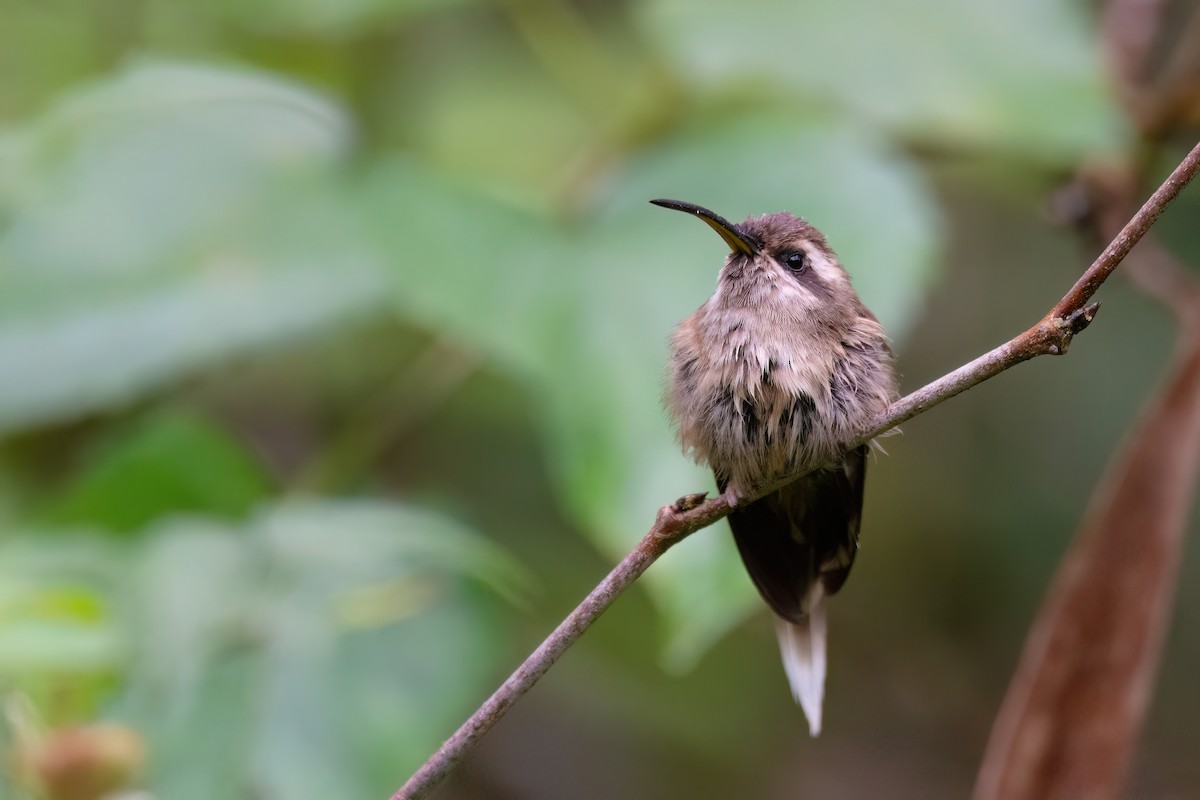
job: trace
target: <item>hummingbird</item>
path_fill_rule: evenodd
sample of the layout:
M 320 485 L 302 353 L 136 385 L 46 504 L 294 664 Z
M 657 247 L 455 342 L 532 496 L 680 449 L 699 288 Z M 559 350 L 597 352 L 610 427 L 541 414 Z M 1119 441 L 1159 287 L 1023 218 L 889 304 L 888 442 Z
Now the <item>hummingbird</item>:
M 737 548 L 754 585 L 774 614 L 785 674 L 814 736 L 820 732 L 826 668 L 827 625 L 826 601 L 844 585 L 858 550 L 868 445 L 852 447 L 871 419 L 899 396 L 890 342 L 881 324 L 859 299 L 847 274 L 821 231 L 788 212 L 753 216 L 736 225 L 701 205 L 657 198 L 652 204 L 697 216 L 720 235 L 730 250 L 719 273 L 716 291 L 704 305 L 678 325 L 671 337 L 665 402 L 684 450 L 713 471 L 719 491 L 736 507 L 728 518 Z

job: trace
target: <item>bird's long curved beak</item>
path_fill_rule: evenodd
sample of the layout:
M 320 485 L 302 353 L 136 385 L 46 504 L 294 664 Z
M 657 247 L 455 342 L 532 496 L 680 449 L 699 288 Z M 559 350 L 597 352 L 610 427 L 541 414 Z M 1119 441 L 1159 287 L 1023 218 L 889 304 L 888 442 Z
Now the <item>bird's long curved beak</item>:
M 734 253 L 740 253 L 748 255 L 756 255 L 761 249 L 762 245 L 756 238 L 742 230 L 736 225 L 706 208 L 690 203 L 667 199 L 655 199 L 650 201 L 654 205 L 691 214 L 704 221 L 718 233 Z

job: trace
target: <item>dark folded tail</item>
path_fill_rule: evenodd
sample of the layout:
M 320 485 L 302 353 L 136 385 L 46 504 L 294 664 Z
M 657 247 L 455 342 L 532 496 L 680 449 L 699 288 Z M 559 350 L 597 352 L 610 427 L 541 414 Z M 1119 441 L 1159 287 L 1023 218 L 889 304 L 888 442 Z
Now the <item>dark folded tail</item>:
M 819 732 L 825 669 L 825 598 L 837 592 L 848 576 L 857 550 L 865 476 L 866 446 L 847 454 L 841 467 L 812 473 L 731 514 L 729 520 L 740 555 L 759 593 L 780 618 L 778 632 L 784 664 L 794 695 L 804 709 L 814 735 Z

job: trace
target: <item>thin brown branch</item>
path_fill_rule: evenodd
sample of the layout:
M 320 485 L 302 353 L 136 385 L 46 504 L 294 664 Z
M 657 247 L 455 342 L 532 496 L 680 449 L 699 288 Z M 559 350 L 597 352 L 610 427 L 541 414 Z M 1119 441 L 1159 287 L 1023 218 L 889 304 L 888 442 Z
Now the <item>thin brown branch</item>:
M 1076 199 L 1074 213 L 1063 221 L 1075 224 L 1088 239 L 1099 243 L 1112 238 L 1132 212 L 1144 181 L 1142 174 L 1153 158 L 1154 151 L 1150 149 L 1129 166 L 1105 164 L 1085 168 L 1068 189 Z M 1123 274 L 1141 291 L 1167 308 L 1181 322 L 1188 324 L 1200 307 L 1196 299 L 1200 291 L 1200 283 L 1189 268 L 1181 263 L 1154 236 L 1148 236 L 1139 244 L 1136 254 L 1123 265 Z
M 1169 204 L 1192 178 L 1200 165 L 1200 143 L 1191 151 L 1110 243 L 1097 259 L 1051 312 L 1050 317 L 1063 317 L 1083 307 L 1126 255 L 1149 229 Z
M 661 509 L 655 523 L 643 539 L 497 690 L 393 796 L 391 800 L 414 800 L 425 797 L 462 759 L 469 750 L 593 623 L 597 617 L 665 551 L 696 531 L 726 517 L 734 507 L 724 495 L 702 502 L 702 495 L 691 495 Z M 1200 168 L 1200 147 L 1198 143 L 1071 289 L 1041 321 L 1017 337 L 900 400 L 872 422 L 855 444 L 860 444 L 1007 369 L 1041 354 L 1065 354 L 1074 335 L 1093 320 L 1098 304 L 1088 304 L 1097 289 Z M 756 497 L 739 498 L 746 503 L 776 487 L 763 487 Z
M 706 501 L 703 494 L 684 496 L 674 504 L 660 509 L 655 524 L 643 539 L 563 621 L 524 662 L 393 796 L 392 800 L 422 798 L 447 775 L 474 745 L 532 686 L 590 626 L 611 603 L 666 551 L 689 535 L 720 520 L 733 509 L 722 496 Z
M 1100 286 L 1150 228 L 1162 212 L 1195 175 L 1200 165 L 1199 143 L 1125 225 L 1067 293 L 1042 320 L 1028 330 L 998 347 L 896 402 L 871 424 L 858 443 L 863 443 L 944 401 L 1019 363 L 1044 354 L 1065 354 L 1072 338 L 1093 319 L 1099 304 L 1088 304 Z

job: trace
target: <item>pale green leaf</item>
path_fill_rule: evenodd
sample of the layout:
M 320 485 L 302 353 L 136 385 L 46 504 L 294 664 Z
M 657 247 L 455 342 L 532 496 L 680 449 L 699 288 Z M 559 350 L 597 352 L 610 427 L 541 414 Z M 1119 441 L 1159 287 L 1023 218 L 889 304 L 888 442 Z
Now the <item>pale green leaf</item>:
M 420 16 L 477 4 L 480 0 L 260 0 L 250 3 L 233 0 L 217 0 L 206 4 L 207 9 L 227 20 L 277 36 L 282 32 L 325 38 L 341 38 L 374 31 L 390 24 L 401 23 Z
M 796 106 L 842 107 L 902 134 L 947 146 L 1016 151 L 1035 159 L 1073 165 L 1081 154 L 1097 149 L 1112 150 L 1123 140 L 1120 117 L 1105 85 L 1097 41 L 1083 5 L 1022 0 L 1005 3 L 959 2 L 955 0 L 892 2 L 825 0 L 801 3 L 778 0 L 720 0 L 700 8 L 683 0 L 652 0 L 637 6 L 646 30 L 670 52 L 683 79 L 709 91 L 717 84 L 735 93 L 763 94 L 760 85 L 797 91 Z
M 118 709 L 156 743 L 152 785 L 166 797 L 197 798 L 243 794 L 251 788 L 297 799 L 382 794 L 398 775 L 418 764 L 496 678 L 497 659 L 505 653 L 503 610 L 495 604 L 493 590 L 515 597 L 527 579 L 506 554 L 464 527 L 432 512 L 381 503 L 312 502 L 281 505 L 238 527 L 202 519 L 177 519 L 146 533 L 148 548 L 132 580 L 133 627 L 141 633 L 128 690 Z
M 200 367 L 301 334 L 376 306 L 379 285 L 377 257 L 360 245 L 355 222 L 338 195 L 329 170 L 348 146 L 348 123 L 338 110 L 308 92 L 266 76 L 200 67 L 140 65 L 71 96 L 33 122 L 0 138 L 0 204 L 8 207 L 8 222 L 0 232 L 0 431 L 42 423 L 124 402 Z
M 0 548 L 0 673 L 10 681 L 38 675 L 85 675 L 110 672 L 119 666 L 126 652 L 127 640 L 114 607 L 114 598 L 107 590 L 121 566 L 120 551 L 94 538 L 65 535 L 41 541 L 19 535 Z
M 171 412 L 148 417 L 115 432 L 88 457 L 84 466 L 42 513 L 51 525 L 88 525 L 119 532 L 133 531 L 169 513 L 198 512 L 236 516 L 244 514 L 268 496 L 270 485 L 266 473 L 241 444 L 207 419 L 183 412 Z

